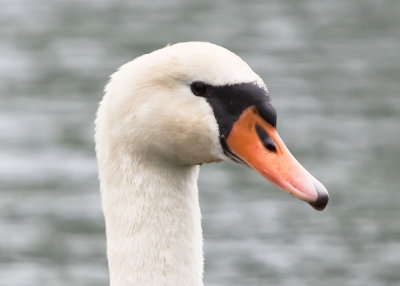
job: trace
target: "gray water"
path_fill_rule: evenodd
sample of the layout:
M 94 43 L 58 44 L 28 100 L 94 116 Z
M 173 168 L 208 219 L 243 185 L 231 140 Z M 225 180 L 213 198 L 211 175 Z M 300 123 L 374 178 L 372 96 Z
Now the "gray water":
M 203 166 L 199 182 L 205 242 L 205 285 L 400 285 L 400 84 L 400 2 L 396 0 L 320 1 L 316 0 L 252 1 L 103 1 L 2 0 L 0 12 L 0 285 L 107 285 L 108 279 L 103 218 L 100 205 L 93 139 L 93 122 L 97 105 L 108 77 L 117 67 L 139 55 L 175 42 L 191 40 L 209 41 L 222 45 L 240 55 L 266 80 L 278 113 L 278 130 L 293 153 L 329 190 L 332 198 L 326 210 L 320 212 L 278 190 L 254 172 L 243 167 L 225 163 Z

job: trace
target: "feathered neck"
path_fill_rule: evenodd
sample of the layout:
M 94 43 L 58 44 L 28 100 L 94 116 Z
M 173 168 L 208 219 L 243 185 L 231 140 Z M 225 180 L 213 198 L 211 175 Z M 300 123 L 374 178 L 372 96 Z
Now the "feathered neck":
M 199 170 L 199 166 L 178 166 L 171 163 L 147 160 L 126 155 L 120 158 L 114 158 L 113 162 L 108 161 L 107 167 L 99 165 L 103 210 L 105 217 L 107 241 L 107 251 L 111 286 L 130 285 L 149 285 L 170 286 L 202 285 L 203 263 L 201 219 L 198 197 L 197 179 Z

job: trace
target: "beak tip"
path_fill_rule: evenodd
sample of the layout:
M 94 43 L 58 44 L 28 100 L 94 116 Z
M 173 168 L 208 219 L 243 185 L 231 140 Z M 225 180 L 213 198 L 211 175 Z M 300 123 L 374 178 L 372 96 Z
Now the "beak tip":
M 316 201 L 308 203 L 315 209 L 319 211 L 320 211 L 324 210 L 329 200 L 329 195 L 326 189 L 321 183 L 317 181 L 317 182 L 314 183 L 314 186 L 317 192 L 317 196 L 318 194 Z

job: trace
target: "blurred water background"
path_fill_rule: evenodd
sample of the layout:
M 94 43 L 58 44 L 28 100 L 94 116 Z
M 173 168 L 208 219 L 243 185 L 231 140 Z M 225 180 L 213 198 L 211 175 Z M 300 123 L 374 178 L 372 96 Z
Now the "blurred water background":
M 278 130 L 294 154 L 329 190 L 332 199 L 326 210 L 320 213 L 278 190 L 255 173 L 243 167 L 225 163 L 203 166 L 199 182 L 205 242 L 205 285 L 400 285 L 400 57 L 400 2 L 396 0 L 321 1 L 317 0 L 245 1 L 208 1 L 3 0 L 0 19 L 0 286 L 25 285 L 108 285 L 108 277 L 105 247 L 104 224 L 99 197 L 93 138 L 93 122 L 97 105 L 108 77 L 117 67 L 139 55 L 175 42 L 191 40 L 211 41 L 232 50 L 244 59 L 265 79 L 278 112 Z

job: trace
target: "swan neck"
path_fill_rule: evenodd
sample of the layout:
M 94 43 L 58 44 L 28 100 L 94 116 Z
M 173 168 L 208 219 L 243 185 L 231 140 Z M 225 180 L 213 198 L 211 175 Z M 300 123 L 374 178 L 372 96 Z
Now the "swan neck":
M 197 179 L 199 170 L 199 166 L 168 166 L 143 162 L 138 163 L 133 161 L 125 165 L 130 167 L 119 166 L 119 172 L 114 172 L 112 177 L 106 175 L 100 171 L 100 179 L 103 209 L 106 224 L 107 250 L 111 286 L 132 285 L 159 285 L 164 286 L 202 285 L 203 265 L 201 218 L 198 197 Z

